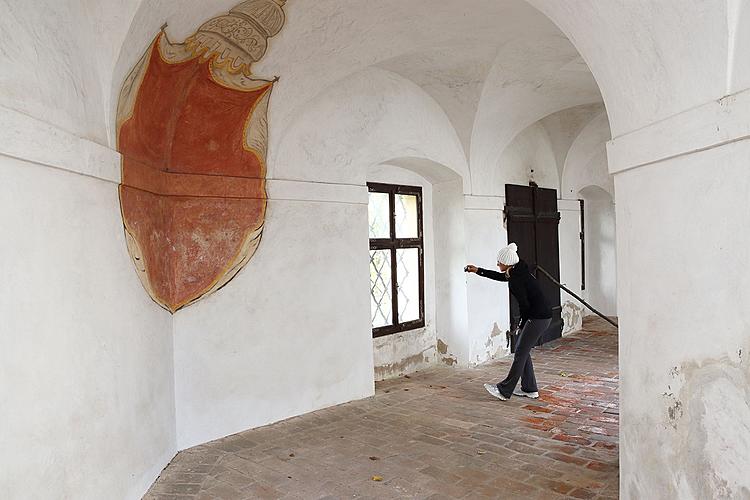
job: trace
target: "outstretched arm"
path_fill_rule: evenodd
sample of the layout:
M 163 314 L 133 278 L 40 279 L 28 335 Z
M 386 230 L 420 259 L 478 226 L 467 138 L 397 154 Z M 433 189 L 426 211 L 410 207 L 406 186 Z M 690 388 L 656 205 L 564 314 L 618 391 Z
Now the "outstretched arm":
M 465 269 L 466 272 L 472 272 L 477 274 L 477 275 L 498 281 L 508 281 L 508 276 L 504 273 L 499 272 L 485 269 L 472 265 L 467 265 Z

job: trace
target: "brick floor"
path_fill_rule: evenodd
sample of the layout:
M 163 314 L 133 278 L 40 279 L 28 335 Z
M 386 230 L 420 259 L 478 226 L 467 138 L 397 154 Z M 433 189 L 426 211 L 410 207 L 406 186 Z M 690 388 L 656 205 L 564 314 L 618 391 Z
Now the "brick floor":
M 376 397 L 312 413 L 263 428 L 247 431 L 179 453 L 146 495 L 145 499 L 225 499 L 274 498 L 297 499 L 320 498 L 432 498 L 614 499 L 618 497 L 618 384 L 616 331 L 601 320 L 586 320 L 583 330 L 532 351 L 541 391 L 538 401 L 515 397 L 504 403 L 487 395 L 481 384 L 504 377 L 510 358 L 474 369 L 437 368 L 377 384 Z

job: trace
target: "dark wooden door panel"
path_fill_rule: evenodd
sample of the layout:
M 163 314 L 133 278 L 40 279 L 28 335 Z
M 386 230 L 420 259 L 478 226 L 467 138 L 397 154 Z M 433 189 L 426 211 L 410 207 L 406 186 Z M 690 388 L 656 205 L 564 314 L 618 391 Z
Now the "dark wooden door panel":
M 535 211 L 536 257 L 536 264 L 544 268 L 559 281 L 560 270 L 559 259 L 559 229 L 560 215 L 557 209 L 557 194 L 555 190 L 530 187 L 534 195 Z M 540 340 L 540 345 L 561 336 L 563 325 L 561 310 L 560 289 L 553 283 L 536 272 L 541 287 L 552 309 L 552 320 L 550 326 Z
M 528 186 L 506 185 L 506 213 L 508 241 L 518 244 L 519 257 L 527 262 L 535 276 L 537 264 L 542 267 L 559 280 L 560 269 L 559 262 L 559 227 L 560 215 L 557 209 L 557 194 L 555 190 Z M 541 277 L 538 282 L 552 309 L 553 316 L 550 326 L 540 340 L 539 345 L 561 336 L 563 324 L 562 320 L 559 288 L 550 281 Z M 511 296 L 511 326 L 515 327 L 521 319 L 516 300 Z M 516 350 L 513 344 L 512 351 Z
M 536 257 L 536 244 L 533 194 L 524 186 L 506 185 L 506 211 L 508 238 L 508 242 L 515 242 L 518 247 L 519 257 L 527 262 L 534 262 Z M 511 294 L 510 299 L 510 322 L 512 330 L 516 328 L 520 322 L 520 311 L 516 299 Z M 511 350 L 515 351 L 515 341 L 511 346 Z

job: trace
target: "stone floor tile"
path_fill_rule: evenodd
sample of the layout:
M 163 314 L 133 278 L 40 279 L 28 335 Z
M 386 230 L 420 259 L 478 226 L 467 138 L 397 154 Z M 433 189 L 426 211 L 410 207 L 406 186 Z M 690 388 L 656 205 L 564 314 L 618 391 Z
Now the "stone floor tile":
M 319 499 L 415 498 L 436 500 L 460 498 L 584 499 L 617 498 L 619 479 L 617 333 L 603 321 L 587 319 L 582 330 L 532 351 L 541 395 L 537 400 L 515 397 L 504 403 L 487 396 L 482 383 L 503 378 L 512 359 L 504 359 L 472 369 L 436 368 L 376 384 L 376 397 L 330 408 L 217 440 L 179 453 L 144 497 L 148 500 L 230 500 L 250 498 Z

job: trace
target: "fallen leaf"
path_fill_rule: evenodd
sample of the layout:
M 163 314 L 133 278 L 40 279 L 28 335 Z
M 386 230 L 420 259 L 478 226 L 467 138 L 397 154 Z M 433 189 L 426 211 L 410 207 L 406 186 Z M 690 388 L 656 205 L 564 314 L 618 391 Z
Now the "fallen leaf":
M 372 479 L 372 481 L 380 482 L 384 480 L 383 479 L 381 476 L 373 476 Z

